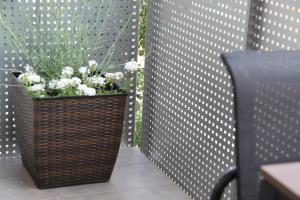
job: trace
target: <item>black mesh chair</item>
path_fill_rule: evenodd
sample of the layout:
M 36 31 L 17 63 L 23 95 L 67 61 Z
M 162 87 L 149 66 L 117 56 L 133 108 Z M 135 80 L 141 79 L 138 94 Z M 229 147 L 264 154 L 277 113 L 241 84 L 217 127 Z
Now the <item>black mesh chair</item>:
M 238 193 L 238 200 L 254 200 L 258 198 L 259 178 L 259 168 L 261 165 L 296 161 L 300 161 L 300 51 L 252 52 L 226 54 L 221 57 L 231 73 L 234 86 L 236 126 L 236 139 L 237 167 L 233 167 L 223 176 L 215 187 L 210 200 L 220 199 L 223 191 L 227 184 L 237 177 Z

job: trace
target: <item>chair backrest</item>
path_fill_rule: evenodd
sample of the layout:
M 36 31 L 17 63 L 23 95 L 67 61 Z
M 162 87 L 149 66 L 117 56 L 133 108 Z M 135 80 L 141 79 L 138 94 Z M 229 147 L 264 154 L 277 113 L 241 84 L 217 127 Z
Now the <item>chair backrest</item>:
M 266 164 L 296 161 L 300 161 L 300 51 L 252 52 L 226 54 L 222 57 L 228 67 L 233 79 L 235 99 L 235 110 L 237 134 L 236 139 L 238 174 L 238 191 L 239 199 L 244 200 L 252 200 L 257 198 L 257 193 L 259 178 L 258 170 L 261 165 Z

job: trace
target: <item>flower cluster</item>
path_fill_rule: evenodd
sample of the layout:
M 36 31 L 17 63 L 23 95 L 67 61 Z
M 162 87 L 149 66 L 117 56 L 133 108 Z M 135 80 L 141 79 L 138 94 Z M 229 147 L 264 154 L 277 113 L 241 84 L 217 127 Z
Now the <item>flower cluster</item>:
M 139 68 L 137 62 L 131 61 L 125 64 L 125 72 L 101 73 L 101 69 L 96 61 L 93 60 L 88 62 L 88 65 L 75 70 L 75 68 L 68 66 L 62 68 L 60 77 L 46 81 L 44 78 L 34 71 L 33 67 L 27 65 L 25 68 L 26 72 L 21 74 L 20 74 L 18 78 L 32 96 L 37 97 L 65 96 L 94 96 L 98 94 L 114 94 L 123 93 L 127 90 L 121 88 L 121 84 L 124 80 L 128 73 L 132 74 L 136 72 Z
M 139 66 L 137 62 L 135 61 L 131 61 L 125 64 L 125 71 L 127 71 L 132 74 L 133 74 L 138 70 Z
M 32 67 L 28 65 L 25 68 L 25 73 L 22 74 L 18 77 L 19 79 L 27 89 L 27 90 L 40 96 L 44 96 L 45 90 L 45 79 L 44 79 L 36 73 L 34 72 Z

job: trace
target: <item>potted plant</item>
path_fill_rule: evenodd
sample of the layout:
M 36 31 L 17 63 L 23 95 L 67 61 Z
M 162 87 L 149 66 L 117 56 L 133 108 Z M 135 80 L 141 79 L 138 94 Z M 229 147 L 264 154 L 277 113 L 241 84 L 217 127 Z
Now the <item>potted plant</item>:
M 11 36 L 10 44 L 21 53 L 27 64 L 24 71 L 12 73 L 13 84 L 12 91 L 17 134 L 17 141 L 19 145 L 23 164 L 26 168 L 39 188 L 47 188 L 88 183 L 108 181 L 112 173 L 120 145 L 125 107 L 130 74 L 134 74 L 139 65 L 134 61 L 116 65 L 110 62 L 115 46 L 115 42 L 111 45 L 101 62 L 89 59 L 94 52 L 106 46 L 100 30 L 98 42 L 89 41 L 90 25 L 82 23 L 82 12 L 73 13 L 71 26 L 65 27 L 58 24 L 52 29 L 56 31 L 32 31 L 31 22 L 27 24 L 32 34 L 30 41 L 34 44 L 28 45 L 28 38 L 17 36 L 8 22 L 0 14 L 0 23 Z M 53 21 L 58 21 L 66 14 L 53 8 L 50 14 Z M 121 30 L 118 35 L 123 34 Z

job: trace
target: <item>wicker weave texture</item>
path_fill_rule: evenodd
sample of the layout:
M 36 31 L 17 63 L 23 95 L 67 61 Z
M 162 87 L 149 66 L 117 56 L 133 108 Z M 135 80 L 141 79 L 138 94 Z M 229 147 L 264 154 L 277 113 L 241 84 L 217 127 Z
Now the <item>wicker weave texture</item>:
M 39 188 L 47 188 L 88 183 L 97 182 L 104 182 L 109 180 L 115 163 L 119 148 L 122 132 L 126 99 L 126 95 L 107 95 L 91 97 L 76 97 L 41 99 L 33 99 L 27 96 L 21 87 L 15 87 L 14 92 L 14 101 L 16 118 L 17 140 L 20 146 L 23 163 L 33 178 Z

